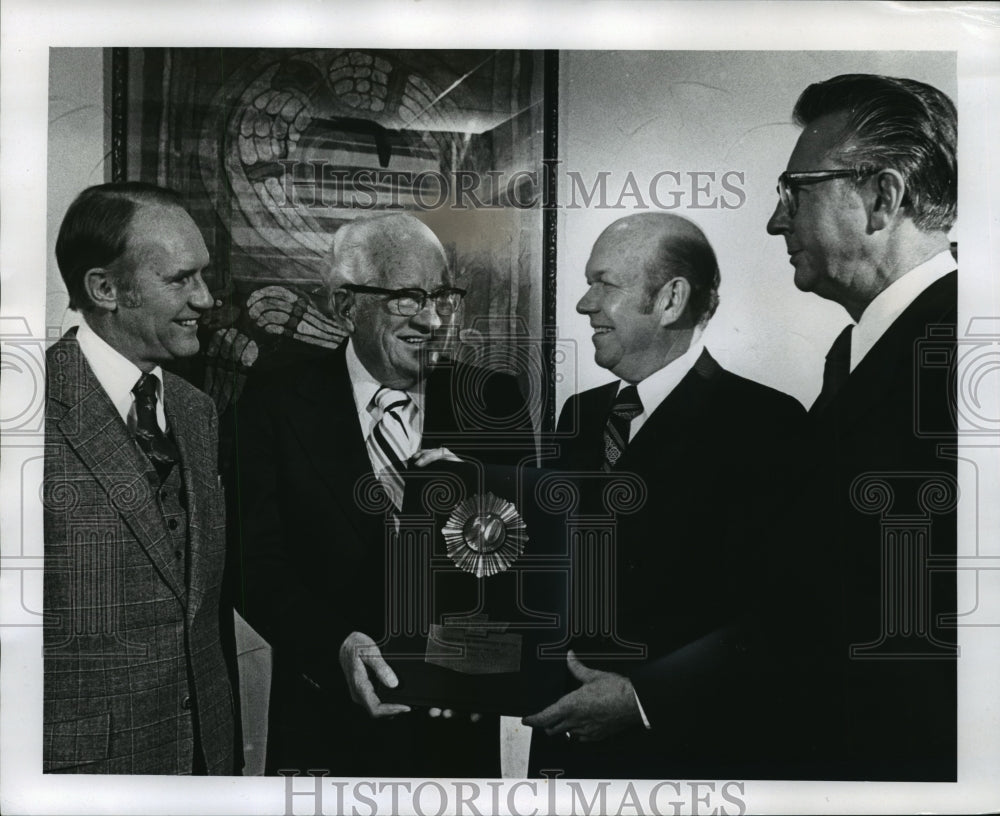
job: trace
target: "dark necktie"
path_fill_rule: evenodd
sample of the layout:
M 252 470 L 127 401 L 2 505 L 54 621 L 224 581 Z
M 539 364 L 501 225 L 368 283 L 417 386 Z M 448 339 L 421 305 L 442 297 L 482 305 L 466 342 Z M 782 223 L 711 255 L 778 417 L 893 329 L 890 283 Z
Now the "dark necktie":
M 158 378 L 154 375 L 146 373 L 142 375 L 132 390 L 135 398 L 135 420 L 134 435 L 139 446 L 154 465 L 161 480 L 166 479 L 171 469 L 179 460 L 179 453 L 174 443 L 160 427 L 157 421 L 156 411 Z
M 810 410 L 812 414 L 820 413 L 829 405 L 848 380 L 850 373 L 851 341 L 853 325 L 848 325 L 835 340 L 826 357 L 822 390 Z
M 604 434 L 605 455 L 602 470 L 609 473 L 616 465 L 629 440 L 630 428 L 631 421 L 641 413 L 643 409 L 636 386 L 630 385 L 620 390 L 610 412 Z

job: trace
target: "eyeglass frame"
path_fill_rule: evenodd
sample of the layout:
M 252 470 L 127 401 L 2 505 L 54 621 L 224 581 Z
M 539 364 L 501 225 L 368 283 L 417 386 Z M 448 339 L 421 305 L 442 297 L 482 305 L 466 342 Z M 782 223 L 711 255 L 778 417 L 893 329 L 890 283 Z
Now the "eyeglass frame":
M 828 170 L 784 171 L 779 175 L 776 190 L 780 201 L 785 208 L 789 218 L 794 217 L 798 206 L 795 194 L 797 186 L 819 183 L 840 178 L 854 178 L 858 181 L 877 172 L 874 168 L 850 168 L 852 169 Z
M 391 313 L 405 317 L 412 317 L 420 313 L 425 307 L 428 300 L 432 300 L 437 314 L 443 317 L 450 316 L 456 312 L 461 305 L 461 301 L 467 293 L 466 289 L 455 287 L 442 287 L 431 292 L 416 287 L 397 289 L 392 289 L 356 284 L 344 284 L 341 288 L 347 291 L 364 294 L 376 294 L 385 296 L 385 302 Z M 412 299 L 417 305 L 416 311 L 408 312 L 400 309 L 399 302 L 403 299 Z M 442 304 L 440 299 L 449 296 L 457 296 L 458 302 L 446 311 L 442 311 Z

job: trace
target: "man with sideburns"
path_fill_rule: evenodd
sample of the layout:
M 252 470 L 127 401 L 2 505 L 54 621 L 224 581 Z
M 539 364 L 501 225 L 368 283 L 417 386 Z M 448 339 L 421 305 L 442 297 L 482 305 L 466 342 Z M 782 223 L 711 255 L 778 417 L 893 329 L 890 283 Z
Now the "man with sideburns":
M 232 608 L 219 604 L 225 558 L 224 501 L 217 471 L 218 419 L 211 399 L 161 366 L 198 353 L 197 320 L 214 303 L 202 275 L 210 259 L 203 239 L 176 192 L 136 181 L 88 187 L 70 205 L 59 231 L 55 253 L 72 305 L 84 320 L 47 351 L 46 447 L 44 486 L 44 771 L 135 774 L 233 774 L 237 742 L 231 672 L 235 675 Z
M 812 472 L 802 482 L 809 515 L 795 526 L 807 532 L 807 543 L 788 556 L 787 586 L 804 590 L 794 603 L 799 612 L 780 639 L 798 646 L 782 652 L 808 668 L 798 680 L 813 717 L 792 710 L 787 721 L 810 721 L 815 765 L 803 773 L 826 778 L 944 781 L 956 779 L 956 501 L 956 433 L 954 403 L 957 260 L 948 238 L 957 213 L 957 117 L 953 102 L 936 88 L 911 79 L 859 74 L 838 76 L 806 87 L 795 105 L 794 120 L 803 129 L 778 183 L 779 201 L 767 225 L 767 232 L 784 238 L 797 288 L 840 304 L 850 319 L 826 356 L 822 390 L 809 412 L 817 439 Z
M 388 632 L 390 612 L 397 604 L 386 556 L 394 536 L 393 522 L 402 510 L 407 473 L 441 457 L 515 465 L 523 456 L 512 443 L 481 443 L 482 432 L 499 426 L 532 443 L 530 415 L 513 376 L 440 361 L 441 343 L 455 319 L 465 291 L 452 285 L 444 248 L 433 232 L 411 214 L 397 214 L 353 220 L 336 231 L 324 273 L 332 310 L 348 331 L 349 341 L 329 355 L 250 381 L 238 409 L 238 458 L 246 619 L 274 646 L 274 661 L 266 771 L 326 769 L 335 776 L 499 776 L 499 718 L 437 710 L 419 711 L 382 699 L 399 681 L 377 645 Z M 365 506 L 362 487 L 374 477 L 392 502 L 387 512 Z
M 638 476 L 644 501 L 635 512 L 618 516 L 614 531 L 613 572 L 617 604 L 598 613 L 611 616 L 618 641 L 640 646 L 641 657 L 610 658 L 620 648 L 607 637 L 573 643 L 567 661 L 575 688 L 523 722 L 533 727 L 531 772 L 561 769 L 568 777 L 680 778 L 709 775 L 718 778 L 747 771 L 754 751 L 745 741 L 718 739 L 721 731 L 753 719 L 746 707 L 731 704 L 728 690 L 746 668 L 760 567 L 769 541 L 763 518 L 780 501 L 790 446 L 802 425 L 805 413 L 793 398 L 724 370 L 706 349 L 701 335 L 717 307 L 720 276 L 715 254 L 700 228 L 674 214 L 640 213 L 617 220 L 600 234 L 586 266 L 587 291 L 575 307 L 592 324 L 596 363 L 616 376 L 615 382 L 570 397 L 560 415 L 556 440 L 561 447 L 560 466 L 584 477 L 595 472 Z

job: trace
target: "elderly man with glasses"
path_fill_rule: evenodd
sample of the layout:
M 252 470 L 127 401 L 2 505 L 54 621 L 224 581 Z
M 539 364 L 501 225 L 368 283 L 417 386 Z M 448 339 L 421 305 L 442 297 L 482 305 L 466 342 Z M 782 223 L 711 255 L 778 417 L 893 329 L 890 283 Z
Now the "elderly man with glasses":
M 779 200 L 766 230 L 784 238 L 797 288 L 839 303 L 851 319 L 827 355 L 821 392 L 810 410 L 819 446 L 812 478 L 805 478 L 808 540 L 798 536 L 795 550 L 784 563 L 799 568 L 782 586 L 803 591 L 790 615 L 803 629 L 781 643 L 808 642 L 813 649 L 810 661 L 786 649 L 803 670 L 798 687 L 815 716 L 796 718 L 805 731 L 793 750 L 815 762 L 809 774 L 831 779 L 956 780 L 956 698 L 955 587 L 956 516 L 954 382 L 957 264 L 948 239 L 957 215 L 956 110 L 950 99 L 934 87 L 912 80 L 870 75 L 843 75 L 809 86 L 798 99 L 793 118 L 804 129 L 778 182 Z
M 324 769 L 334 776 L 499 776 L 499 718 L 462 715 L 432 717 L 379 697 L 398 680 L 378 648 L 393 613 L 407 600 L 394 596 L 386 556 L 394 531 L 385 514 L 366 509 L 366 483 L 376 478 L 392 505 L 388 514 L 395 519 L 402 510 L 405 471 L 443 457 L 514 465 L 532 449 L 530 415 L 515 377 L 443 361 L 441 353 L 466 291 L 449 284 L 446 255 L 434 232 L 410 214 L 358 219 L 336 231 L 325 275 L 331 306 L 349 332 L 348 342 L 332 354 L 250 382 L 238 414 L 239 500 L 246 618 L 275 648 L 267 756 L 267 771 Z

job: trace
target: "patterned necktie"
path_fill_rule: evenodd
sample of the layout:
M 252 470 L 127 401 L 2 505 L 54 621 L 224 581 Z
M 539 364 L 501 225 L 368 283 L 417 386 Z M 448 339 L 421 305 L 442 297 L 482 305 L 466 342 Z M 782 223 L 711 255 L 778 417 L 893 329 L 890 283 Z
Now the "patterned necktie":
M 407 466 L 407 461 L 417 452 L 418 444 L 412 421 L 417 407 L 405 392 L 382 387 L 374 395 L 369 408 L 376 420 L 366 441 L 371 461 L 376 464 L 375 472 L 398 511 L 402 508 L 404 486 L 402 472 Z
M 643 411 L 643 409 L 636 386 L 630 385 L 621 390 L 617 396 L 610 412 L 604 434 L 605 460 L 602 466 L 603 471 L 610 472 L 616 465 L 628 442 L 631 421 Z
M 851 341 L 853 325 L 848 325 L 838 336 L 832 345 L 826 357 L 822 390 L 810 410 L 810 414 L 816 414 L 821 412 L 828 406 L 847 381 L 850 374 Z
M 173 442 L 160 427 L 157 420 L 156 411 L 158 379 L 155 375 L 146 373 L 142 375 L 132 390 L 135 398 L 135 425 L 132 431 L 139 446 L 154 465 L 161 480 L 166 479 L 171 469 L 179 460 L 179 451 Z

